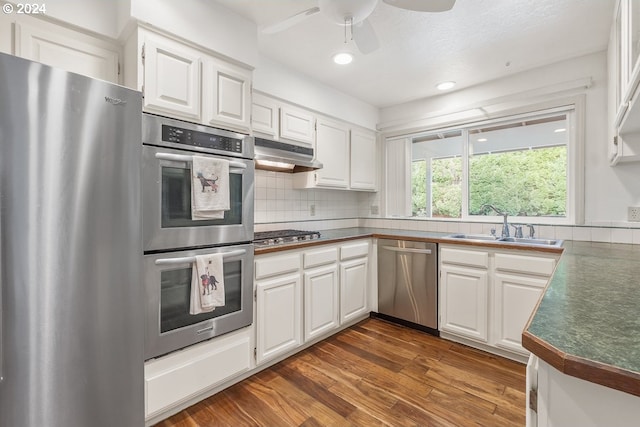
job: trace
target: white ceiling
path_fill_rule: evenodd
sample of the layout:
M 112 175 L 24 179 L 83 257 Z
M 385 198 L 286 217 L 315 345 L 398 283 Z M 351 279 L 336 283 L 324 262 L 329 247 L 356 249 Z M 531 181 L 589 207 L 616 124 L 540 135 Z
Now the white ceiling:
M 367 55 L 360 54 L 351 40 L 345 46 L 343 28 L 331 22 L 321 13 L 310 17 L 300 24 L 276 34 L 258 33 L 259 50 L 261 54 L 376 107 L 385 107 L 441 93 L 434 86 L 439 82 L 452 79 L 458 83 L 455 90 L 539 66 L 606 49 L 615 0 L 457 0 L 452 10 L 440 13 L 412 12 L 392 7 L 380 1 L 369 19 L 379 38 L 381 48 Z M 261 26 L 265 26 L 317 5 L 317 0 L 214 0 Z M 331 55 L 346 48 L 355 54 L 354 62 L 346 66 L 338 66 L 331 61 Z

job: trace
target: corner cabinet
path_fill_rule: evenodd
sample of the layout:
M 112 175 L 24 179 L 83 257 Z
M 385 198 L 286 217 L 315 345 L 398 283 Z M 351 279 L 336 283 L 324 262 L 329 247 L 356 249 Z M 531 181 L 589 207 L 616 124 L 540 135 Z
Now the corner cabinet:
M 134 31 L 125 44 L 125 85 L 142 91 L 144 97 L 143 110 L 149 112 L 244 133 L 250 133 L 250 121 L 252 69 L 227 58 L 220 57 L 216 53 L 163 33 L 141 26 Z
M 350 188 L 360 190 L 375 191 L 377 187 L 377 138 L 374 132 L 357 129 L 351 130 L 350 157 Z
M 530 353 L 522 347 L 521 335 L 527 322 L 553 273 L 559 255 L 539 252 L 518 250 L 508 251 L 458 245 L 440 245 L 440 328 L 443 337 L 523 362 Z

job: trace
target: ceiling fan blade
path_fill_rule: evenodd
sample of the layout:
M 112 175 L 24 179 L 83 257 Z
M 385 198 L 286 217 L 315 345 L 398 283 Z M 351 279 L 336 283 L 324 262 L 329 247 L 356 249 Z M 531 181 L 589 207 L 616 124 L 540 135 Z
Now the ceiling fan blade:
M 408 10 L 422 12 L 442 12 L 450 10 L 455 3 L 455 0 L 382 0 L 386 3 L 392 6 Z
M 307 18 L 320 12 L 320 7 L 314 7 L 309 9 L 308 9 L 291 16 L 281 21 L 262 27 L 261 32 L 267 34 L 272 34 L 283 31 L 303 21 Z
M 353 38 L 356 45 L 361 53 L 366 54 L 373 52 L 379 48 L 379 41 L 374 29 L 368 19 L 366 19 L 358 24 L 354 25 L 353 32 Z

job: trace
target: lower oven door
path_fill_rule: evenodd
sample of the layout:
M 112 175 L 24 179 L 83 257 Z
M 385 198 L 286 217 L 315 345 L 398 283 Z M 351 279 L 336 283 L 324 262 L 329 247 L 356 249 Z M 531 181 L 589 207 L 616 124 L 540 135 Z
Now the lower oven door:
M 144 274 L 146 301 L 145 359 L 150 359 L 222 334 L 251 325 L 253 316 L 253 267 L 254 249 L 252 244 L 246 244 L 203 249 L 144 255 Z M 224 256 L 223 266 L 224 270 L 225 306 L 216 308 L 211 312 L 194 315 L 189 314 L 193 256 L 222 252 Z
M 221 156 L 147 145 L 143 145 L 142 189 L 143 207 L 143 225 L 144 251 L 168 250 L 178 248 L 200 247 L 215 244 L 231 244 L 235 242 L 249 242 L 253 240 L 254 215 L 254 186 L 255 166 L 252 160 L 237 158 L 226 158 Z M 192 220 L 191 202 L 192 180 L 192 167 L 191 158 L 194 153 L 200 156 L 227 160 L 231 161 L 229 177 L 230 210 L 226 211 L 223 219 Z

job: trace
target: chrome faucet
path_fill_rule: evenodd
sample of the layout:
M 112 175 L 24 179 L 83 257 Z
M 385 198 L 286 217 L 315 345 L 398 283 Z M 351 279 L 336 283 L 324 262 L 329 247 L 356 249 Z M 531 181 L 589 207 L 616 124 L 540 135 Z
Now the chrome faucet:
M 512 224 L 511 226 L 514 227 L 514 237 L 517 238 L 523 238 L 523 226 L 521 225 Z
M 509 225 L 507 221 L 508 213 L 506 212 L 502 212 L 492 205 L 490 204 L 484 204 L 481 206 L 481 210 L 484 210 L 485 206 L 491 209 L 500 215 L 503 216 L 503 225 L 501 234 L 501 238 L 510 237 L 509 229 Z

